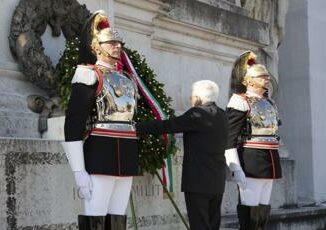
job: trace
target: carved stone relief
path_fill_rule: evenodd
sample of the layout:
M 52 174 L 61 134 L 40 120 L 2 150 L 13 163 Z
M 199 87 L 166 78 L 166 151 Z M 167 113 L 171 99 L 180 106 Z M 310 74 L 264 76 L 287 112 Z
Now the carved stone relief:
M 47 99 L 36 95 L 32 95 L 27 98 L 28 107 L 34 112 L 40 113 L 39 126 L 39 131 L 42 132 L 47 129 L 46 120 L 49 116 L 54 116 L 60 110 L 57 95 L 57 86 L 58 76 L 50 58 L 45 55 L 41 37 L 49 24 L 52 31 L 52 36 L 56 37 L 61 36 L 61 31 L 66 39 L 71 39 L 79 36 L 83 25 L 90 13 L 86 6 L 79 4 L 77 0 L 21 0 L 15 9 L 11 22 L 9 38 L 9 45 L 12 55 L 17 61 L 21 71 L 27 79 L 47 93 L 51 99 Z
M 49 93 L 52 98 L 56 93 L 56 83 L 57 77 L 50 58 L 44 54 L 44 49 L 41 38 L 42 35 L 45 31 L 48 24 L 51 27 L 53 36 L 60 36 L 61 31 L 66 39 L 70 39 L 79 36 L 82 27 L 85 21 L 88 17 L 90 13 L 87 9 L 85 5 L 81 5 L 75 0 L 21 0 L 14 11 L 10 27 L 9 42 L 10 49 L 13 56 L 18 62 L 21 70 L 28 80 L 32 82 L 42 89 Z

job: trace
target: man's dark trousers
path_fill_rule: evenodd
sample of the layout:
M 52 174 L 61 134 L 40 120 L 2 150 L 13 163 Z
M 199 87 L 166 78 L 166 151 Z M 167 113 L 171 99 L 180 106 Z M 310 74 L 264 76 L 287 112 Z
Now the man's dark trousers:
M 193 193 L 185 192 L 185 198 L 187 211 L 190 224 L 190 230 L 218 230 L 220 226 L 220 214 L 221 210 L 220 210 L 223 194 L 211 194 Z

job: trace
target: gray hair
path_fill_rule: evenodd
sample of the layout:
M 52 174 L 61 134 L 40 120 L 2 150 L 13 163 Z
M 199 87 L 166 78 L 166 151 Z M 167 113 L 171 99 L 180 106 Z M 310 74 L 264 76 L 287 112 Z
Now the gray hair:
M 219 87 L 215 82 L 208 80 L 200 80 L 202 81 L 197 81 L 193 83 L 192 88 L 192 96 L 196 96 L 200 98 L 203 104 L 207 103 L 208 102 L 217 102 L 217 101 L 219 94 Z

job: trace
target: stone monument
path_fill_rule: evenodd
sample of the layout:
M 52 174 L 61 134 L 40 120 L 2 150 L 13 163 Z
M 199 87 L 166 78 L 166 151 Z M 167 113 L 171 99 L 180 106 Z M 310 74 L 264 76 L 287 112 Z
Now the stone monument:
M 0 9 L 0 15 L 13 21 L 12 27 L 9 20 L 0 20 L 0 28 L 8 33 L 2 33 L 0 60 L 0 134 L 1 138 L 0 165 L 1 178 L 0 195 L 0 229 L 76 229 L 76 216 L 81 210 L 79 194 L 74 184 L 73 177 L 59 142 L 47 134 L 47 139 L 42 139 L 38 130 L 39 114 L 32 112 L 28 107 L 27 96 L 36 95 L 52 99 L 56 92 L 52 87 L 56 84 L 53 64 L 55 49 L 46 57 L 48 50 L 58 43 L 64 43 L 65 37 L 75 36 L 77 27 L 81 26 L 84 13 L 101 9 L 107 11 L 114 26 L 121 32 L 128 46 L 142 53 L 156 73 L 158 80 L 165 84 L 165 92 L 173 98 L 173 107 L 179 115 L 190 106 L 189 98 L 191 82 L 202 79 L 209 79 L 217 82 L 221 89 L 219 105 L 224 108 L 228 100 L 229 79 L 233 61 L 244 51 L 250 49 L 257 53 L 275 77 L 278 78 L 278 53 L 277 48 L 284 33 L 284 22 L 288 1 L 280 0 L 261 1 L 257 0 L 98 0 L 91 1 L 81 0 L 77 2 L 71 0 L 30 0 L 4 0 Z M 135 204 L 138 229 L 145 230 L 158 229 L 162 230 L 185 229 L 169 200 L 164 199 L 161 185 L 155 176 L 147 175 L 135 178 L 132 191 Z M 282 162 L 284 178 L 276 183 L 272 196 L 275 212 L 270 223 L 283 229 L 291 229 L 290 225 L 284 227 L 283 222 L 300 221 L 293 213 L 291 217 L 281 208 L 295 206 L 297 202 L 294 173 L 295 163 L 289 158 L 284 158 Z M 174 199 L 184 215 L 186 211 L 183 195 L 180 191 L 181 170 L 183 153 L 181 136 L 177 135 L 178 152 L 173 159 Z M 237 199 L 236 186 L 228 181 L 222 208 L 224 226 L 237 226 L 234 216 Z M 53 39 L 50 30 L 54 35 L 65 34 L 50 44 L 44 45 L 44 32 L 48 34 L 46 40 Z M 81 4 L 87 4 L 80 13 L 76 14 L 77 18 L 62 16 L 75 11 Z M 323 211 L 305 209 L 307 216 L 316 211 L 321 224 Z M 130 209 L 128 210 L 128 229 L 133 229 Z M 71 20 L 76 27 L 65 26 L 66 20 Z M 35 22 L 25 20 L 35 16 Z M 49 129 L 58 129 L 57 125 L 53 126 L 49 125 Z M 19 10 L 21 6 L 29 11 Z

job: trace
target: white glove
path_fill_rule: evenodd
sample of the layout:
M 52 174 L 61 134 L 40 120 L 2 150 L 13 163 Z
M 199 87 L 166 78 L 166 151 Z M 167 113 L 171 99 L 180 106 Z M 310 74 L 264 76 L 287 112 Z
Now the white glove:
M 246 187 L 246 178 L 241 166 L 240 163 L 237 150 L 236 148 L 231 148 L 233 149 L 227 149 L 225 152 L 226 163 L 231 171 L 232 171 L 232 180 L 236 182 L 242 189 L 245 189 Z
M 89 200 L 91 199 L 92 191 L 92 183 L 90 175 L 84 170 L 82 171 L 75 171 L 74 174 L 76 183 L 79 188 L 79 189 L 81 193 L 82 198 L 86 198 L 84 199 Z
M 246 178 L 244 173 L 242 169 L 241 170 L 237 170 L 232 172 L 232 180 L 236 182 L 240 188 L 245 189 L 246 187 Z

